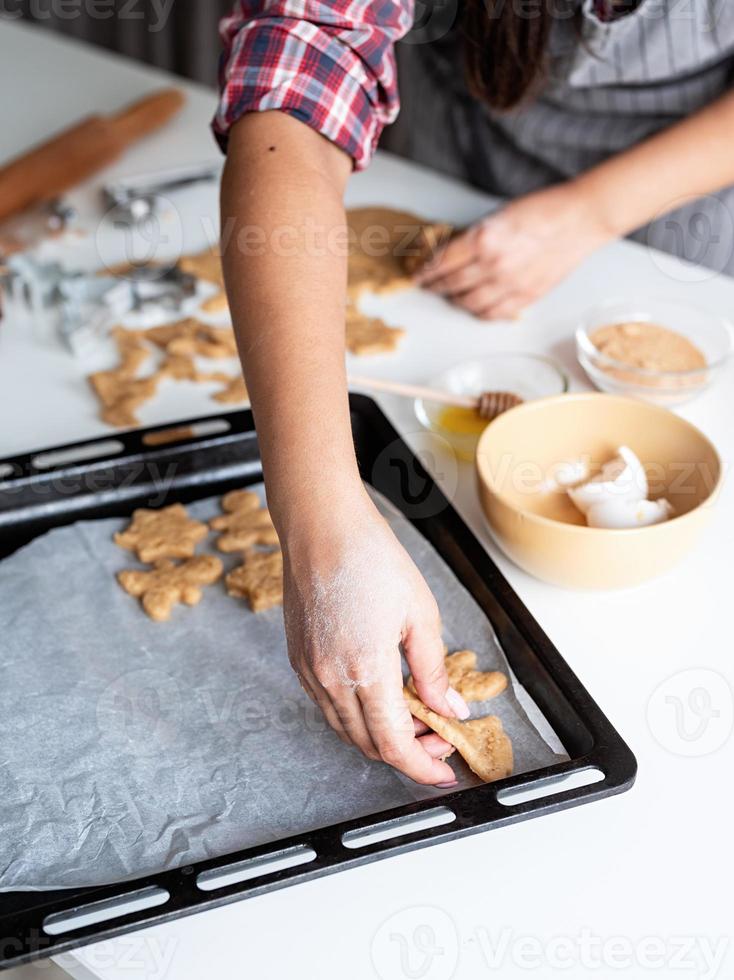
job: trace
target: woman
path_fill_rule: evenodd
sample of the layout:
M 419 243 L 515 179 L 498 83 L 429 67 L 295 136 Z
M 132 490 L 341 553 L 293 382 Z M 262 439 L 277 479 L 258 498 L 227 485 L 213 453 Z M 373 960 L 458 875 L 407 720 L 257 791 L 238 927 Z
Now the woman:
M 224 24 L 223 96 L 214 129 L 228 152 L 222 194 L 224 261 L 230 303 L 258 427 L 270 507 L 282 541 L 285 561 L 285 619 L 291 661 L 306 690 L 341 737 L 424 783 L 452 785 L 453 771 L 440 758 L 448 747 L 437 735 L 418 733 L 402 699 L 399 644 L 403 649 L 421 698 L 433 710 L 450 717 L 465 717 L 468 709 L 446 683 L 438 608 L 421 576 L 372 505 L 359 480 L 350 431 L 344 358 L 345 250 L 334 246 L 344 225 L 343 190 L 352 168 L 366 167 L 384 125 L 393 121 L 399 108 L 393 44 L 409 30 L 413 15 L 411 0 L 242 0 Z M 424 24 L 401 49 L 400 77 L 403 111 L 391 146 L 513 201 L 451 242 L 422 275 L 422 283 L 484 319 L 514 317 L 607 241 L 633 233 L 726 271 L 734 271 L 730 204 L 734 198 L 734 97 L 727 91 L 734 63 L 734 5 L 712 0 L 662 4 L 655 0 L 489 0 L 466 0 L 457 11 L 445 2 L 427 8 Z

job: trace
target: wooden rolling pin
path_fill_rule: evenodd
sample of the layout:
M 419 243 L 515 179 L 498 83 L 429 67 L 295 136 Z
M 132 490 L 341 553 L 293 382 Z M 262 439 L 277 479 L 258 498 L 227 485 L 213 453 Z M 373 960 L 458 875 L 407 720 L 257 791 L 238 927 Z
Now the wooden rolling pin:
M 372 390 L 382 391 L 408 398 L 419 398 L 429 401 L 472 409 L 482 418 L 491 421 L 499 415 L 523 402 L 521 397 L 511 392 L 495 391 L 486 391 L 477 396 L 461 395 L 449 391 L 422 386 L 360 376 L 349 375 L 348 379 L 349 383 Z
M 111 116 L 90 116 L 6 165 L 0 169 L 0 221 L 31 206 L 52 200 L 116 160 L 129 145 L 161 127 L 179 111 L 185 100 L 183 93 L 175 89 L 165 89 L 146 97 Z

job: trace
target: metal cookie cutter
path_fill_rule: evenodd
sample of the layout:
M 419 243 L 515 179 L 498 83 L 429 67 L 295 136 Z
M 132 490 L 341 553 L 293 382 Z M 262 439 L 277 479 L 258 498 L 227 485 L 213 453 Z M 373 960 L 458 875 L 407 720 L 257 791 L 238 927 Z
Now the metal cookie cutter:
M 103 190 L 108 203 L 116 209 L 116 218 L 131 225 L 136 225 L 158 212 L 161 198 L 200 183 L 211 182 L 219 179 L 223 166 L 220 160 L 213 163 L 192 165 L 124 178 L 106 185 Z
M 179 312 L 184 302 L 196 293 L 196 278 L 173 265 L 165 267 L 149 265 L 132 266 L 122 275 L 103 274 L 65 270 L 59 263 L 43 263 L 25 254 L 17 254 L 0 264 L 0 288 L 5 298 L 6 314 L 22 316 L 30 320 L 36 337 L 57 332 L 68 349 L 76 355 L 84 355 L 105 337 L 110 326 L 124 314 L 155 308 L 174 313 Z
M 60 315 L 59 332 L 66 346 L 75 354 L 83 354 L 106 332 L 113 322 L 125 314 L 155 308 L 174 313 L 179 312 L 185 300 L 196 293 L 196 279 L 191 275 L 183 272 L 176 266 L 165 267 L 142 265 L 130 267 L 123 276 L 105 275 L 83 275 L 65 278 L 59 285 Z

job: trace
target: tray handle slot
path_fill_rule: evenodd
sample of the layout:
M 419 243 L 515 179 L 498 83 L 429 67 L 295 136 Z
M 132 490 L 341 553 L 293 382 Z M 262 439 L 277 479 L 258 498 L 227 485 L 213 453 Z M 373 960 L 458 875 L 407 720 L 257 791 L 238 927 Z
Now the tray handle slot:
M 230 431 L 232 427 L 230 422 L 223 418 L 216 418 L 193 423 L 188 425 L 171 426 L 146 432 L 142 437 L 142 442 L 145 446 L 154 447 L 169 445 L 189 439 L 207 437 L 219 434 L 223 434 Z
M 342 836 L 342 843 L 345 848 L 358 849 L 372 844 L 454 822 L 457 818 L 455 812 L 446 806 L 439 806 L 429 810 L 374 824 L 345 832 Z
M 170 893 L 162 888 L 153 886 L 102 901 L 79 906 L 69 910 L 49 915 L 43 920 L 42 927 L 45 934 L 53 936 L 81 929 L 88 926 L 165 904 L 170 900 Z
M 311 862 L 317 857 L 316 850 L 306 845 L 296 846 L 202 872 L 197 876 L 196 885 L 201 891 L 212 891 L 268 874 Z
M 606 777 L 605 773 L 597 767 L 593 766 L 541 779 L 537 779 L 527 783 L 499 790 L 496 798 L 501 805 L 509 807 L 552 796 L 571 790 L 578 789 L 603 781 Z
M 125 445 L 120 439 L 109 439 L 91 443 L 87 443 L 69 447 L 61 450 L 44 452 L 32 456 L 31 464 L 34 469 L 43 471 L 59 466 L 83 462 L 104 457 L 117 455 L 125 450 Z

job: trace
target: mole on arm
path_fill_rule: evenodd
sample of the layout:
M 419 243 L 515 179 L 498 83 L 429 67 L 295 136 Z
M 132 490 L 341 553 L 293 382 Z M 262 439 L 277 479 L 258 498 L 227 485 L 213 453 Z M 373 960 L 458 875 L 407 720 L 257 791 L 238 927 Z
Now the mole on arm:
M 276 146 L 274 145 L 272 145 L 268 147 L 269 152 L 272 152 L 276 150 Z

